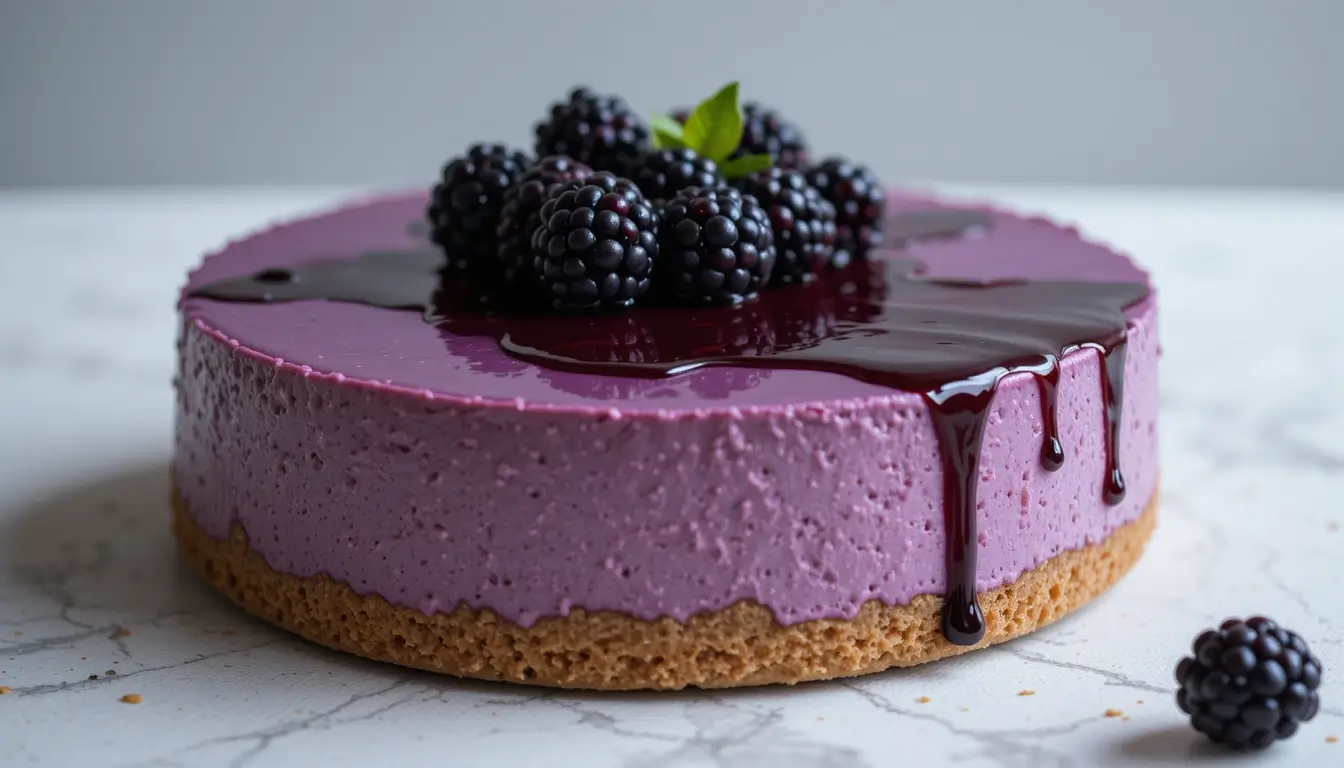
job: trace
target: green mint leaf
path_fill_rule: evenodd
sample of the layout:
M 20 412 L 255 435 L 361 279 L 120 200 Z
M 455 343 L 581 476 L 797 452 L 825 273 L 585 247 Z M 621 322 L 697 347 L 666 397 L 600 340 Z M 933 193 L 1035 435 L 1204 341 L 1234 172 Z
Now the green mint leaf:
M 682 148 L 686 146 L 682 125 L 667 115 L 656 113 L 651 117 L 650 123 L 652 128 L 654 144 L 656 149 L 667 149 Z
M 731 179 L 741 178 L 751 174 L 769 169 L 773 164 L 773 158 L 768 154 L 755 154 L 743 156 L 729 160 L 720 167 L 720 171 L 726 178 Z
M 740 143 L 743 130 L 743 120 L 739 100 L 739 84 L 732 81 L 708 99 L 700 103 L 691 115 L 683 129 L 686 144 L 701 155 L 721 163 L 730 156 Z
M 666 149 L 679 149 L 685 147 L 685 142 L 681 136 L 672 135 L 664 131 L 657 127 L 653 127 L 653 142 L 654 148 L 659 150 Z

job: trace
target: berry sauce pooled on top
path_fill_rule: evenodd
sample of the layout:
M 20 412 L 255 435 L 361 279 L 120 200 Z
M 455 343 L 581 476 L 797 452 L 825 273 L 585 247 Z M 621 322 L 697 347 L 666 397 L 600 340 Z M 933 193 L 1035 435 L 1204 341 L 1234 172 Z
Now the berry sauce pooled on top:
M 545 367 L 597 375 L 662 378 L 709 366 L 809 369 L 837 373 L 899 390 L 921 393 L 930 408 L 943 459 L 947 579 L 944 633 L 953 644 L 972 645 L 983 639 L 986 625 L 975 595 L 977 547 L 976 492 L 981 439 L 998 382 L 1009 373 L 1029 373 L 1040 383 L 1044 413 L 1043 466 L 1056 470 L 1064 460 L 1054 412 L 1060 357 L 1077 348 L 1096 348 L 1104 359 L 1103 395 L 1108 456 L 1101 493 L 1110 505 L 1124 498 L 1119 449 L 1126 329 L 1125 308 L 1147 298 L 1150 289 L 1142 283 L 1023 280 L 990 282 L 922 278 L 917 265 L 893 251 L 822 272 L 811 282 L 771 289 L 738 306 L 636 306 L 633 310 L 564 316 L 492 302 L 473 282 L 444 267 L 448 260 L 439 250 L 423 249 L 366 253 L 353 260 L 319 262 L 211 283 L 193 290 L 192 296 L 232 302 L 339 301 L 417 312 L 449 334 L 492 337 L 509 356 Z M 887 249 L 929 238 L 954 237 L 993 226 L 993 216 L 978 210 L 946 209 L 888 215 L 884 235 Z

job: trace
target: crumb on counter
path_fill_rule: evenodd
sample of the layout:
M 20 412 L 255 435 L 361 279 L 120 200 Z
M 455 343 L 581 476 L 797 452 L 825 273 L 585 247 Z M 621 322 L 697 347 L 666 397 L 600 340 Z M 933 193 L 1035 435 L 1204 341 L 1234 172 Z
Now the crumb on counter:
M 1339 742 L 1339 736 L 1331 735 L 1326 737 L 1325 742 L 1332 744 Z
M 118 637 L 128 637 L 132 635 L 132 631 L 128 628 L 123 626 L 118 626 L 115 631 L 115 635 Z
M 1136 704 L 1140 705 L 1144 704 L 1144 700 L 1142 699 L 1138 699 L 1137 701 L 1136 699 Z
M 926 696 L 922 696 L 915 701 L 922 704 L 931 702 L 933 700 Z
M 143 699 L 142 695 L 137 693 L 124 694 L 120 699 L 121 702 L 129 704 L 138 704 L 142 703 Z
M 22 636 L 25 634 L 23 630 L 17 630 L 12 633 L 16 636 Z
M 1108 718 L 1115 718 L 1123 716 L 1123 711 L 1116 709 L 1108 709 L 1104 712 L 1104 716 Z
M 961 712 L 968 712 L 970 708 L 966 707 L 960 707 L 959 710 Z
M 1033 696 L 1036 694 L 1036 691 L 1028 689 L 1020 690 L 1017 695 L 1020 697 L 1024 697 Z
M 90 674 L 87 679 L 91 681 L 97 680 L 99 679 L 99 675 L 95 674 Z
M 12 693 L 12 689 L 8 686 L 0 686 L 0 695 L 6 695 Z
M 109 669 L 105 671 L 104 675 L 107 676 L 114 676 L 117 674 L 116 670 L 110 669 Z

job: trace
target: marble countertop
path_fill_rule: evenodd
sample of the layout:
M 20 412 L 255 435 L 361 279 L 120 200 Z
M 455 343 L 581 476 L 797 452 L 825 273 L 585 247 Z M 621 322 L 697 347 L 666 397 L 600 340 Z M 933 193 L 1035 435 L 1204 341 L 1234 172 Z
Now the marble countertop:
M 1026 639 L 949 662 L 852 681 L 721 693 L 575 694 L 455 681 L 342 656 L 307 644 L 248 618 L 202 586 L 176 557 L 167 526 L 175 290 L 200 253 L 261 224 L 335 199 L 334 191 L 0 193 L 0 687 L 0 764 L 7 766 L 394 766 L 771 767 L 848 768 L 917 765 L 1061 767 L 1179 765 L 1200 761 L 1292 766 L 1344 764 L 1344 694 L 1335 697 L 1334 674 L 1344 674 L 1343 566 L 1344 391 L 1344 195 L 1054 189 L 977 190 L 1033 210 L 1053 212 L 1138 255 L 1158 276 L 1163 328 L 1163 504 L 1160 528 L 1146 558 L 1114 591 L 1081 613 Z M 1231 614 L 1266 613 L 1307 636 L 1327 668 L 1322 714 L 1290 741 L 1246 760 L 1203 747 L 1173 704 L 1172 668 L 1198 630 Z

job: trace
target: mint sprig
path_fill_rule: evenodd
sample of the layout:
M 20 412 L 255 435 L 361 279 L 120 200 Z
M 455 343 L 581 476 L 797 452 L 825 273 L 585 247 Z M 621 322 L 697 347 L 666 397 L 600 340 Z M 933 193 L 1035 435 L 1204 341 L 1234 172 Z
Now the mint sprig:
M 657 149 L 677 149 L 686 147 L 683 129 L 682 125 L 669 116 L 661 114 L 654 114 L 650 122 L 653 133 L 654 144 Z
M 720 170 L 726 178 L 732 179 L 744 177 L 753 173 L 769 169 L 773 164 L 773 157 L 768 154 L 751 154 L 729 160 L 720 166 Z
M 743 130 L 743 117 L 739 102 L 739 83 L 731 82 L 697 106 L 683 128 L 686 144 L 704 156 L 720 164 L 727 159 L 737 147 L 740 142 Z
M 737 178 L 772 167 L 772 158 L 764 153 L 729 159 L 739 147 L 744 129 L 743 115 L 739 99 L 739 83 L 730 82 L 713 95 L 699 104 L 691 114 L 684 126 L 664 114 L 653 114 L 651 121 L 655 146 L 660 149 L 673 148 L 689 148 L 721 165 L 720 171 L 728 178 Z

